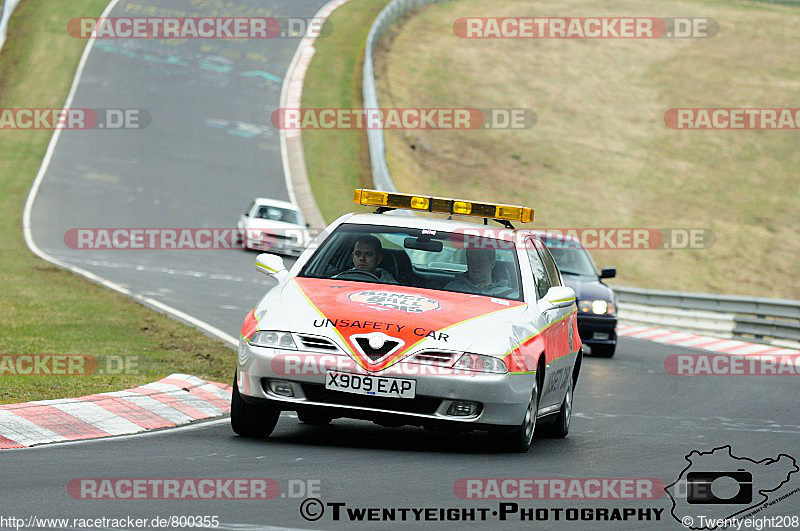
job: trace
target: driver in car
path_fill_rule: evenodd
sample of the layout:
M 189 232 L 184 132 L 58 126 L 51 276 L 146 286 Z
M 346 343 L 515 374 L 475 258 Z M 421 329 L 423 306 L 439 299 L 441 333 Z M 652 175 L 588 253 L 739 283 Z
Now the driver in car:
M 508 279 L 494 280 L 493 274 L 496 261 L 496 254 L 494 248 L 482 249 L 466 249 L 467 271 L 459 275 L 443 288 L 447 290 L 482 295 L 507 295 L 511 290 Z
M 379 239 L 372 235 L 363 235 L 356 239 L 352 254 L 353 264 L 353 270 L 364 271 L 377 277 L 381 282 L 391 284 L 398 284 L 397 280 L 387 270 L 378 267 L 383 259 L 382 245 Z

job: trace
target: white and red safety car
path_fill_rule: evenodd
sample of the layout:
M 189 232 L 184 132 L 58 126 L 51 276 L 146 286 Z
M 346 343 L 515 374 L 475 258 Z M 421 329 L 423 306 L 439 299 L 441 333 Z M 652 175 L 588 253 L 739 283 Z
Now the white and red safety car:
M 574 392 L 582 357 L 574 290 L 566 286 L 550 253 L 535 234 L 511 227 L 511 221 L 530 222 L 534 213 L 530 208 L 356 189 L 356 204 L 378 207 L 374 214 L 346 214 L 327 227 L 287 272 L 280 257 L 265 253 L 258 256 L 255 269 L 273 276 L 278 282 L 247 315 L 242 327 L 231 407 L 232 429 L 241 436 L 264 437 L 272 433 L 282 410 L 296 411 L 301 422 L 324 424 L 341 417 L 371 420 L 385 426 L 414 425 L 488 431 L 490 436 L 510 450 L 527 451 L 536 432 L 564 438 L 569 430 Z M 484 225 L 420 215 L 406 216 L 384 214 L 398 209 L 484 218 Z M 489 218 L 503 226 L 487 226 Z

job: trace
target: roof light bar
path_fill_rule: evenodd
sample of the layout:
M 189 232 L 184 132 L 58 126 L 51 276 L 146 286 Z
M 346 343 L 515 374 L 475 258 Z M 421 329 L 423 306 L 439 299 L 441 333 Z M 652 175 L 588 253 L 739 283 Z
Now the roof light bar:
M 388 192 L 366 189 L 355 189 L 354 194 L 354 202 L 359 205 L 380 207 L 392 209 L 402 209 L 478 217 L 521 222 L 526 223 L 533 221 L 534 215 L 534 209 L 521 206 L 474 202 L 454 199 Z

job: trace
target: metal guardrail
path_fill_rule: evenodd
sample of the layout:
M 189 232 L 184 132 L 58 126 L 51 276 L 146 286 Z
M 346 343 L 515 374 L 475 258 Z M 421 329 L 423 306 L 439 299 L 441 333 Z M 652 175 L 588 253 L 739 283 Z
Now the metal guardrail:
M 620 320 L 647 325 L 663 326 L 716 336 L 746 338 L 759 341 L 800 342 L 800 301 L 652 290 L 624 287 L 614 287 L 620 306 Z M 380 109 L 377 95 L 373 57 L 376 45 L 387 29 L 399 19 L 420 6 L 445 0 L 393 0 L 379 14 L 368 33 L 363 71 L 363 106 L 368 109 Z M 386 151 L 383 129 L 367 129 L 373 183 L 375 188 L 388 191 L 396 191 L 385 157 Z
M 784 340 L 800 342 L 800 301 L 699 293 L 666 291 L 614 286 L 620 305 L 620 319 L 626 321 L 647 324 L 667 325 L 729 337 L 753 339 L 761 341 L 771 340 Z M 684 323 L 678 320 L 676 312 L 683 315 Z
M 444 0 L 393 0 L 384 8 L 375 20 L 367 36 L 362 85 L 364 109 L 379 109 L 380 105 L 377 97 L 373 56 L 377 43 L 391 25 L 414 9 L 424 5 L 440 2 Z M 367 129 L 372 174 L 374 188 L 392 192 L 397 191 L 390 174 L 385 156 L 385 142 L 383 130 L 379 128 Z

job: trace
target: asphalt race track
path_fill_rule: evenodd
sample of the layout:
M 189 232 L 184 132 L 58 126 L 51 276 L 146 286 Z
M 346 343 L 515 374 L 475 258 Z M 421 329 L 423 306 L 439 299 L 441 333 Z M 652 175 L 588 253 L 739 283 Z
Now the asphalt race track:
M 594 522 L 521 522 L 516 514 L 501 522 L 490 513 L 498 508 L 497 500 L 460 500 L 452 490 L 459 478 L 658 478 L 668 484 L 681 474 L 687 453 L 731 444 L 735 454 L 757 459 L 797 452 L 800 429 L 796 401 L 796 383 L 791 376 L 741 377 L 682 377 L 666 374 L 664 358 L 691 350 L 622 338 L 613 360 L 585 357 L 575 396 L 575 411 L 568 439 L 538 439 L 528 455 L 495 453 L 484 434 L 459 435 L 412 428 L 390 429 L 359 421 L 337 420 L 327 427 L 304 425 L 285 412 L 271 438 L 259 441 L 236 438 L 226 421 L 207 423 L 194 428 L 116 439 L 2 452 L 2 514 L 60 518 L 218 516 L 223 529 L 268 529 L 272 527 L 323 529 L 350 527 L 348 520 L 333 521 L 329 509 L 318 521 L 305 521 L 298 512 L 304 495 L 289 496 L 289 480 L 318 480 L 320 500 L 355 507 L 489 507 L 486 522 L 421 522 L 414 526 L 437 529 L 470 527 L 564 529 L 603 529 L 682 528 L 670 515 L 669 497 L 652 500 L 518 501 L 523 508 L 661 508 L 660 521 Z M 153 123 L 139 131 L 64 131 L 33 208 L 33 239 L 45 252 L 188 313 L 236 337 L 243 317 L 267 289 L 270 282 L 253 270 L 254 253 L 234 250 L 180 251 L 80 251 L 67 248 L 62 237 L 69 228 L 110 227 L 234 227 L 238 214 L 256 194 L 287 199 L 277 132 L 269 126 L 269 115 L 278 105 L 281 82 L 298 40 L 277 38 L 264 41 L 183 41 L 178 46 L 151 40 L 98 42 L 87 63 L 73 107 L 148 109 Z M 244 478 L 275 478 L 284 496 L 264 501 L 232 500 L 107 501 L 72 499 L 66 485 L 75 478 Z M 325 1 L 242 0 L 235 4 L 273 10 L 273 16 L 311 17 Z M 190 16 L 238 14 L 201 7 L 228 3 L 181 0 L 149 0 L 147 4 L 188 12 Z M 768 514 L 799 514 L 800 495 L 784 501 Z M 131 2 L 121 1 L 110 16 L 129 15 Z M 398 522 L 360 524 L 366 529 L 398 527 Z
M 278 498 L 266 501 L 126 501 L 72 500 L 65 487 L 73 479 L 91 477 L 138 478 L 229 477 L 264 477 L 277 479 L 284 494 L 288 494 L 288 480 L 319 480 L 321 501 L 346 503 L 351 507 L 487 507 L 496 509 L 499 502 L 491 500 L 459 500 L 452 490 L 458 478 L 583 477 L 661 478 L 667 484 L 678 477 L 685 465 L 684 456 L 694 449 L 705 450 L 731 443 L 736 454 L 758 459 L 797 449 L 798 427 L 792 377 L 678 377 L 664 373 L 663 358 L 680 350 L 642 341 L 623 339 L 617 355 L 612 360 L 586 358 L 575 395 L 575 413 L 570 434 L 565 440 L 538 439 L 528 455 L 493 453 L 484 434 L 459 435 L 429 432 L 418 428 L 388 429 L 365 422 L 338 420 L 328 427 L 305 426 L 285 413 L 272 436 L 262 442 L 237 438 L 225 423 L 189 431 L 169 432 L 141 437 L 4 452 L 3 504 L 14 514 L 65 517 L 200 515 L 218 515 L 227 529 L 255 529 L 268 526 L 319 529 L 342 528 L 352 523 L 334 522 L 325 516 L 318 522 L 305 522 L 299 515 L 300 499 Z M 670 502 L 667 497 L 648 501 L 519 501 L 522 507 L 601 507 L 664 508 L 661 522 L 539 522 L 535 528 L 629 529 L 681 527 L 669 516 Z M 513 529 L 523 527 L 518 518 L 502 522 L 492 518 L 471 525 Z M 431 529 L 464 527 L 464 523 L 431 522 L 422 524 Z M 797 502 L 789 499 L 779 514 L 797 514 Z M 371 522 L 369 528 L 393 526 Z
M 257 302 L 270 281 L 254 274 L 254 253 L 237 250 L 77 250 L 68 248 L 63 237 L 70 228 L 235 228 L 238 216 L 257 195 L 288 200 L 277 131 L 270 123 L 270 115 L 278 107 L 282 80 L 300 39 L 290 38 L 240 40 L 190 39 L 179 41 L 140 39 L 97 39 L 82 76 L 72 107 L 99 109 L 145 109 L 153 121 L 141 130 L 63 130 L 33 207 L 31 219 L 32 239 L 47 253 L 218 326 L 236 338 L 245 313 Z M 109 17 L 153 15 L 136 9 L 142 5 L 162 7 L 166 16 L 182 10 L 189 16 L 236 16 L 313 17 L 325 1 L 236 1 L 237 9 L 214 10 L 220 2 L 165 1 L 133 2 L 125 0 L 116 5 Z

